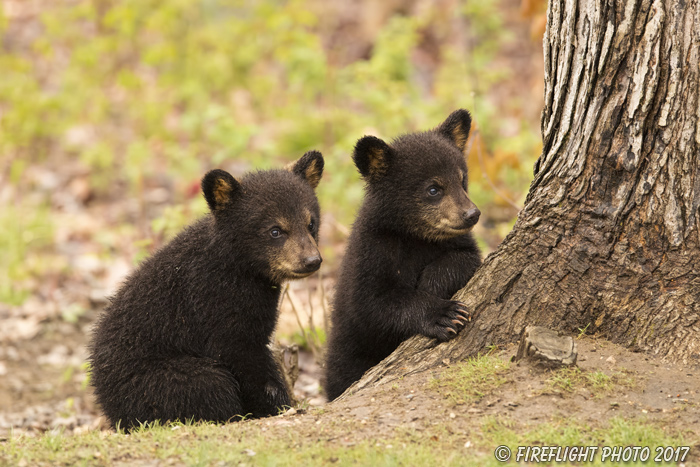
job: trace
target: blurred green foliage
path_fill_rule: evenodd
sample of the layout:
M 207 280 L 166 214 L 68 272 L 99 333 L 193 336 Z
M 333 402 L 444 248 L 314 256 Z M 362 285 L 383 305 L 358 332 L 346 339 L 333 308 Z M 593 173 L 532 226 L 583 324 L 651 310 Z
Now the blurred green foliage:
M 11 39 L 9 20 L 0 15 L 0 162 L 7 162 L 9 180 L 16 186 L 28 180 L 32 167 L 40 163 L 59 168 L 64 161 L 77 162 L 89 172 L 89 181 L 98 198 L 117 195 L 140 198 L 150 179 L 161 174 L 176 182 L 174 203 L 188 206 L 168 208 L 151 225 L 153 236 L 167 239 L 206 208 L 200 197 L 183 194 L 208 169 L 219 166 L 241 173 L 251 168 L 275 166 L 297 158 L 309 149 L 320 149 L 326 158 L 326 170 L 318 191 L 323 210 L 344 226 L 350 225 L 362 196 L 362 186 L 350 157 L 355 140 L 370 132 L 385 138 L 435 126 L 457 107 L 470 108 L 479 127 L 484 155 L 478 163 L 486 171 L 490 160 L 486 156 L 499 152 L 499 110 L 485 93 L 492 85 L 509 77 L 506 67 L 494 65 L 493 57 L 510 36 L 501 23 L 498 2 L 465 2 L 451 13 L 469 27 L 469 50 L 454 41 L 442 41 L 433 81 L 422 85 L 412 56 L 426 28 L 435 27 L 435 15 L 391 16 L 374 38 L 369 58 L 336 64 L 322 42 L 320 31 L 324 19 L 312 2 L 297 0 L 119 0 L 49 2 L 40 13 L 40 31 L 26 47 Z M 49 238 L 50 212 L 42 207 L 0 237 L 0 269 L 8 269 L 12 281 L 27 275 L 31 268 L 18 263 L 28 250 Z M 531 162 L 538 154 L 539 139 L 524 125 L 509 152 L 526 161 L 506 182 L 511 193 L 521 196 L 529 183 Z M 497 195 L 481 176 L 472 177 L 471 192 L 482 206 L 496 202 Z M 22 292 L 0 284 L 0 301 L 21 302 Z M 514 166 L 505 164 L 492 170 L 492 177 L 500 177 Z M 2 220 L 17 215 L 15 208 L 0 206 Z
M 28 296 L 30 287 L 28 283 L 32 278 L 42 272 L 43 265 L 37 255 L 53 241 L 53 227 L 50 216 L 45 206 L 32 209 L 22 209 L 22 207 L 8 206 L 0 210 L 0 266 L 0 302 L 15 305 L 21 304 Z

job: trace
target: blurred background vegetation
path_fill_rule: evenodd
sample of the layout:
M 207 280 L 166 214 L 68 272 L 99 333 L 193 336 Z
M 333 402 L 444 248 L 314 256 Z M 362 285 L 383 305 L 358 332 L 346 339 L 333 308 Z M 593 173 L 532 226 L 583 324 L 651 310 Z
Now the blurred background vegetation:
M 485 254 L 493 250 L 510 230 L 530 183 L 533 163 L 541 151 L 539 124 L 543 85 L 542 40 L 545 0 L 3 0 L 0 4 L 0 435 L 16 429 L 39 430 L 60 426 L 76 431 L 99 426 L 99 410 L 89 392 L 85 362 L 92 323 L 110 296 L 136 264 L 207 209 L 198 184 L 205 171 L 219 166 L 237 176 L 251 169 L 281 166 L 314 148 L 323 152 L 327 167 L 317 192 L 322 206 L 321 249 L 325 260 L 319 274 L 291 284 L 283 299 L 277 337 L 312 350 L 301 354 L 297 396 L 322 404 L 319 382 L 328 299 L 333 294 L 334 278 L 363 188 L 350 157 L 355 140 L 368 133 L 388 140 L 402 133 L 433 128 L 459 107 L 471 110 L 474 122 L 469 145 L 470 194 L 483 213 L 475 232 Z
M 0 16 L 0 301 L 10 307 L 51 303 L 49 312 L 69 319 L 115 288 L 126 271 L 206 210 L 198 185 L 203 172 L 218 166 L 238 176 L 249 169 L 279 166 L 314 148 L 323 152 L 327 166 L 318 193 L 324 214 L 323 236 L 324 274 L 332 278 L 363 189 L 350 157 L 354 141 L 367 133 L 390 139 L 399 134 L 434 127 L 456 108 L 469 108 L 475 121 L 469 151 L 470 194 L 484 214 L 477 233 L 485 253 L 494 249 L 512 226 L 531 179 L 531 168 L 540 151 L 539 114 L 541 109 L 543 0 L 462 1 L 458 0 L 329 0 L 81 0 L 41 1 L 4 0 Z

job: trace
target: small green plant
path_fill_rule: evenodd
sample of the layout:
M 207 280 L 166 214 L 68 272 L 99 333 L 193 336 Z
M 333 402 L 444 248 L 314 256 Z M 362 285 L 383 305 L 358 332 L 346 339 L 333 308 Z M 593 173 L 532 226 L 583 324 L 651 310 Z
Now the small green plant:
M 581 339 L 586 333 L 591 323 L 587 323 L 585 327 L 581 328 L 578 328 L 579 333 L 577 337 L 577 339 Z
M 291 336 L 292 342 L 298 345 L 300 349 L 313 352 L 314 350 L 314 346 L 325 345 L 326 339 L 326 334 L 324 329 L 320 328 L 316 328 L 313 330 L 307 327 L 302 327 Z
M 230 420 L 233 421 L 241 421 L 248 420 L 251 416 L 252 418 L 252 413 L 248 413 L 244 415 L 236 415 Z
M 309 306 L 304 308 L 293 290 L 292 290 L 288 283 L 284 288 L 282 300 L 288 300 L 290 304 L 297 321 L 298 327 L 297 332 L 293 334 L 292 339 L 300 348 L 308 350 L 312 352 L 317 361 L 322 361 L 325 347 L 326 338 L 325 321 L 322 327 L 318 327 L 314 321 L 314 317 L 313 308 L 311 307 L 312 297 L 311 289 L 309 289 Z M 323 308 L 324 318 L 328 315 L 325 307 L 325 291 L 323 287 L 323 282 L 319 272 L 319 279 L 322 308 Z M 306 316 L 302 316 L 302 310 Z M 307 325 L 304 325 L 304 320 Z
M 132 431 L 134 433 L 138 433 L 146 431 L 156 430 L 163 427 L 168 424 L 164 424 L 159 420 L 154 420 L 149 422 L 139 422 L 139 425 L 134 427 Z M 179 424 L 181 422 L 175 422 Z M 119 432 L 119 427 L 117 427 L 117 428 Z
M 552 371 L 551 375 L 546 381 L 546 385 L 550 391 L 571 393 L 581 390 L 585 390 L 598 397 L 611 392 L 617 387 L 630 387 L 634 385 L 634 379 L 632 378 L 623 371 L 618 371 L 607 374 L 601 370 L 593 371 L 589 371 L 583 370 L 578 367 L 567 367 Z
M 585 376 L 587 386 L 591 388 L 594 393 L 601 392 L 608 392 L 612 390 L 615 384 L 614 378 L 610 376 L 601 371 L 593 371 L 595 372 L 586 373 Z
M 61 310 L 61 317 L 65 322 L 73 324 L 77 323 L 80 318 L 88 311 L 85 307 L 78 303 L 74 303 L 67 306 Z
M 298 402 L 295 408 L 300 411 L 308 411 L 312 406 L 311 407 L 309 400 L 306 398 L 304 398 Z
M 496 388 L 507 382 L 504 375 L 509 371 L 510 363 L 492 355 L 483 355 L 457 364 L 443 371 L 441 375 L 431 380 L 430 387 L 436 389 L 454 404 L 460 404 L 471 403 L 480 399 Z
M 65 439 L 64 437 L 63 430 L 51 430 L 42 437 L 42 441 L 44 448 L 51 452 L 58 452 L 63 448 Z
M 583 386 L 585 380 L 579 367 L 566 367 L 561 369 L 553 371 L 551 376 L 547 379 L 547 383 L 553 391 L 562 392 L 572 392 L 577 388 Z
M 43 274 L 50 268 L 56 265 L 41 255 L 53 245 L 53 236 L 54 226 L 47 206 L 34 206 L 27 203 L 22 203 L 14 206 L 0 206 L 0 239 L 0 302 L 12 305 L 19 305 L 29 296 L 30 290 L 29 282 L 32 277 Z
M 90 383 L 91 375 L 91 366 L 90 362 L 85 361 L 87 362 L 83 362 L 80 366 L 80 371 L 84 372 L 85 376 L 81 383 L 81 390 L 86 390 Z
M 63 372 L 61 378 L 61 383 L 64 384 L 71 382 L 75 373 L 75 367 L 71 366 L 68 366 Z

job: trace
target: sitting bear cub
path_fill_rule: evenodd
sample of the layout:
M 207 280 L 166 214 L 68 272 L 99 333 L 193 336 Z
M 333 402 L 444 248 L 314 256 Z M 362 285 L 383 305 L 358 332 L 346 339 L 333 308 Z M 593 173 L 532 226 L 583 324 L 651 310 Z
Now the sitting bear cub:
M 388 356 L 401 342 L 418 333 L 444 341 L 456 335 L 470 317 L 461 302 L 451 300 L 452 296 L 467 283 L 481 263 L 480 252 L 470 232 L 481 213 L 467 195 L 467 168 L 463 152 L 470 131 L 471 117 L 465 109 L 453 112 L 438 128 L 427 132 L 403 135 L 389 144 L 375 137 L 365 136 L 356 143 L 353 159 L 366 184 L 365 198 L 353 227 L 337 281 L 332 313 L 332 326 L 328 342 L 325 389 L 329 400 L 335 399 L 367 370 Z
M 267 346 L 277 321 L 281 284 L 285 280 L 305 277 L 319 269 L 321 259 L 318 249 L 319 206 L 314 191 L 322 175 L 324 162 L 320 153 L 311 151 L 288 168 L 250 173 L 237 180 L 225 171 L 213 170 L 202 179 L 202 189 L 211 213 L 187 228 L 146 261 L 127 279 L 98 320 L 90 347 L 91 381 L 98 401 L 111 424 L 128 430 L 146 421 L 200 420 L 223 422 L 250 414 L 255 417 L 273 415 L 292 403 L 283 377 Z

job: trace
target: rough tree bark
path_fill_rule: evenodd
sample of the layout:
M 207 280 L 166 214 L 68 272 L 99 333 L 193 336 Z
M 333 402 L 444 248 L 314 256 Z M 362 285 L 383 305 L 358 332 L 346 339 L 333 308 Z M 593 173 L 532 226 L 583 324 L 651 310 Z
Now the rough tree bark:
M 452 341 L 439 345 L 428 338 L 415 337 L 402 344 L 393 354 L 371 370 L 349 392 L 437 366 L 446 360 L 455 361 L 475 355 L 490 345 L 514 342 L 528 323 L 573 332 L 581 328 L 626 346 L 694 366 L 700 364 L 700 105 L 698 93 L 700 82 L 700 0 L 550 0 L 544 44 L 545 66 L 545 107 L 542 114 L 543 151 L 534 168 L 535 178 L 514 229 L 456 297 L 475 311 L 475 319 Z

